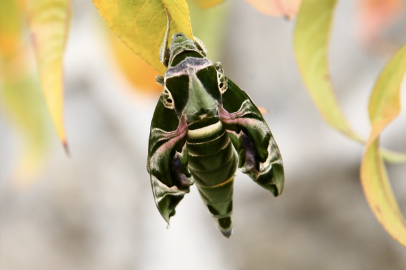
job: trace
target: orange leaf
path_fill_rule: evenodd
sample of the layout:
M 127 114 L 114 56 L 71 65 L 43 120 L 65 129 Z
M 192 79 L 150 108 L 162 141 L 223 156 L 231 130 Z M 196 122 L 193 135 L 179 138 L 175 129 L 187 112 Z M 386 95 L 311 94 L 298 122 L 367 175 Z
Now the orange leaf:
M 118 64 L 121 70 L 126 77 L 133 86 L 138 90 L 145 92 L 160 93 L 162 90 L 164 88 L 157 83 L 155 77 L 160 74 L 155 70 L 141 58 L 128 48 L 109 28 L 109 36 L 110 42 L 112 46 L 113 53 Z
M 263 13 L 270 16 L 284 16 L 291 19 L 291 18 L 295 17 L 298 11 L 300 6 L 301 0 L 245 0 L 253 6 L 258 10 Z
M 398 18 L 405 4 L 405 0 L 359 0 L 358 17 L 358 25 L 359 31 L 361 38 L 364 42 L 368 42 L 374 40 L 379 36 L 380 32 L 386 28 Z

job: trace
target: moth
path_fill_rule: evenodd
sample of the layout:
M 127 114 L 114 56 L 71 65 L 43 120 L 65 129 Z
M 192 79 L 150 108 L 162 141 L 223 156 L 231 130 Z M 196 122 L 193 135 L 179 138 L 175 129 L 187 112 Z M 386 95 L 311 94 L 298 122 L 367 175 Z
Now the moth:
M 193 41 L 180 32 L 173 35 L 171 43 L 168 48 L 169 20 L 168 15 L 167 28 L 163 43 L 160 50 L 159 59 L 168 68 L 163 76 L 156 76 L 157 83 L 163 86 L 163 90 L 155 109 L 151 125 L 149 141 L 147 168 L 149 173 L 154 197 L 158 210 L 168 224 L 171 217 L 175 215 L 176 206 L 190 190 L 190 186 L 195 183 L 202 199 L 223 235 L 229 238 L 232 232 L 233 186 L 236 166 L 258 184 L 276 196 L 281 195 L 284 184 L 284 172 L 281 154 L 268 126 L 259 110 L 246 93 L 224 75 L 224 70 L 220 62 L 212 63 L 206 56 L 207 50 L 202 41 L 195 37 Z

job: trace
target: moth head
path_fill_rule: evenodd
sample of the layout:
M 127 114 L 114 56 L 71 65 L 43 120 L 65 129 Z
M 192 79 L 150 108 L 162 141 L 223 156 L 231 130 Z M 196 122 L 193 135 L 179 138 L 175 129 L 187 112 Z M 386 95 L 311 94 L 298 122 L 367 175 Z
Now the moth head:
M 172 35 L 172 40 L 171 45 L 172 47 L 172 44 L 176 44 L 181 43 L 189 39 L 181 32 L 179 32 Z
M 168 49 L 169 36 L 170 28 L 170 16 L 167 9 L 165 9 L 167 17 L 167 26 L 163 42 L 160 48 L 159 55 L 159 59 L 161 63 L 167 67 L 170 66 L 174 58 L 179 54 L 185 51 L 194 51 L 199 53 L 202 57 L 206 57 L 207 53 L 207 49 L 203 42 L 199 39 L 193 36 L 193 40 L 189 39 L 186 35 L 180 32 L 173 34 L 171 43 Z
M 207 55 L 207 50 L 203 42 L 195 37 L 194 36 L 194 40 L 191 39 L 181 32 L 173 34 L 171 43 L 170 45 L 167 53 L 168 57 L 168 66 L 172 66 L 173 61 L 176 57 L 184 52 L 196 52 L 198 56 L 196 57 L 200 57 L 203 58 Z

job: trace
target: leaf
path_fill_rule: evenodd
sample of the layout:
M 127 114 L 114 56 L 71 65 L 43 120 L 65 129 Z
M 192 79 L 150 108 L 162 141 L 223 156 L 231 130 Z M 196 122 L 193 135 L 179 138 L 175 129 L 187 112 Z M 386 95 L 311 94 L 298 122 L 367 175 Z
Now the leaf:
M 300 4 L 302 0 L 245 0 L 249 3 L 259 11 L 269 16 L 284 16 L 291 19 L 291 18 L 295 17 L 299 9 Z
M 2 112 L 10 117 L 13 125 L 14 123 L 20 131 L 22 146 L 19 150 L 17 167 L 13 177 L 19 187 L 25 187 L 33 181 L 41 170 L 43 166 L 48 147 L 48 128 L 46 107 L 41 95 L 38 83 L 34 78 L 33 73 L 30 69 L 30 58 L 28 54 L 29 49 L 28 44 L 22 40 L 22 12 L 19 2 L 15 0 L 1 0 L 0 5 L 0 82 L 1 106 Z
M 383 150 L 381 148 L 381 154 L 385 161 L 392 163 L 406 163 L 406 155 L 401 153 L 393 152 L 395 151 L 385 150 L 387 149 Z
M 194 2 L 196 2 L 199 6 L 199 7 L 203 8 L 207 9 L 205 8 L 210 8 L 215 6 L 225 1 L 226 0 L 194 0 Z M 192 2 L 189 2 L 189 6 L 191 3 Z M 193 19 L 193 16 L 192 17 Z
M 388 124 L 399 115 L 401 109 L 400 98 L 400 92 L 401 84 L 405 74 L 406 68 L 406 45 L 404 45 L 392 59 L 382 72 L 379 77 L 370 98 L 369 109 L 369 114 L 372 125 L 372 129 L 368 143 L 372 143 L 373 140 L 379 136 L 379 135 Z
M 203 9 L 194 1 L 189 1 L 189 8 L 190 12 L 192 27 L 193 27 L 194 35 L 204 42 L 208 50 L 208 58 L 213 62 L 219 61 L 220 56 L 223 43 L 226 35 L 225 30 L 226 26 L 226 22 L 228 15 L 228 11 L 230 6 L 229 2 L 213 7 L 209 9 Z
M 360 0 L 358 6 L 359 4 L 358 13 L 358 31 L 361 35 L 361 39 L 365 42 L 371 42 L 377 39 L 381 31 L 389 26 L 396 21 L 398 17 L 402 14 L 402 9 L 405 4 L 405 0 Z
M 62 60 L 68 31 L 70 15 L 70 0 L 26 0 L 26 12 L 34 50 L 36 56 L 40 81 L 48 109 L 59 137 L 64 146 L 66 151 L 68 151 L 63 116 L 63 81 Z
M 340 108 L 336 98 L 330 76 L 327 57 L 328 53 L 329 32 L 330 32 L 334 8 L 337 1 L 333 0 L 320 1 L 314 0 L 303 0 L 298 16 L 295 31 L 294 42 L 296 58 L 302 78 L 314 102 L 328 124 L 350 138 L 362 143 L 365 142 L 350 126 Z M 406 161 L 406 155 L 385 150 L 381 150 L 383 155 L 387 161 L 398 163 Z
M 361 182 L 368 202 L 376 217 L 391 236 L 406 247 L 406 223 L 400 211 L 397 203 L 392 191 L 383 161 L 379 149 L 379 138 L 380 134 L 386 127 L 391 122 L 400 114 L 401 109 L 400 96 L 401 84 L 404 78 L 406 70 L 406 43 L 390 61 L 381 73 L 374 87 L 369 104 L 369 115 L 372 127 L 369 139 L 366 145 L 366 148 L 361 168 Z
M 1 0 L 0 3 L 0 53 L 3 58 L 8 57 L 12 57 L 20 47 L 21 36 L 23 27 L 22 20 L 21 12 L 21 8 L 16 0 Z
M 400 85 L 406 69 L 406 47 L 405 45 L 386 67 L 379 77 L 370 100 L 369 112 L 372 125 L 372 129 L 361 168 L 361 181 L 368 201 L 375 215 L 392 237 L 398 240 L 401 244 L 406 245 L 406 226 L 390 187 L 379 148 L 379 135 L 382 131 L 400 112 Z M 349 126 L 340 110 L 335 98 L 329 74 L 327 60 L 327 49 L 332 15 L 336 1 L 332 0 L 324 1 L 304 0 L 299 11 L 295 33 L 295 51 L 300 71 L 305 82 L 317 106 L 329 124 L 349 137 L 359 141 L 363 141 Z
M 166 28 L 166 15 L 165 8 L 167 8 L 171 18 L 171 25 L 170 38 L 174 32 L 182 32 L 188 37 L 193 39 L 189 16 L 188 6 L 186 0 L 140 0 L 136 1 L 132 0 L 93 0 L 101 15 L 116 34 L 132 50 L 161 74 L 165 72 L 166 67 L 159 62 L 159 49 L 163 41 Z
M 41 96 L 41 92 L 38 83 L 35 79 L 35 75 L 24 72 L 18 78 L 4 77 L 4 74 L 1 74 L 2 79 L 1 86 L 1 97 L 2 109 L 11 119 L 13 124 L 17 127 L 20 132 L 22 145 L 19 150 L 17 165 L 13 177 L 18 187 L 23 188 L 28 187 L 37 177 L 42 170 L 48 149 L 48 127 L 46 106 Z M 12 63 L 5 64 L 3 61 L 1 69 L 6 70 Z
M 133 85 L 135 89 L 146 93 L 158 93 L 162 92 L 163 87 L 156 83 L 155 76 L 160 74 L 155 70 L 141 58 L 137 55 L 131 50 L 108 28 L 109 34 L 109 38 L 113 53 L 121 71 L 132 85 Z
M 192 23 L 195 35 L 204 42 L 209 52 L 208 57 L 213 60 L 218 60 L 220 53 L 222 44 L 224 40 L 224 36 L 225 24 L 227 16 L 228 4 L 219 5 L 209 9 L 202 9 L 196 2 L 198 1 L 190 1 L 188 5 L 189 7 L 191 17 L 193 18 Z M 110 30 L 109 33 L 109 38 L 115 58 L 121 70 L 128 80 L 136 89 L 144 92 L 159 93 L 162 91 L 162 87 L 156 83 L 155 76 L 160 74 L 133 52 Z
M 298 65 L 303 79 L 316 105 L 324 117 L 328 124 L 335 128 L 349 137 L 361 142 L 363 140 L 354 132 L 347 122 L 338 104 L 333 88 L 330 77 L 327 58 L 329 37 L 334 8 L 337 1 L 333 0 L 318 1 L 316 0 L 303 0 L 298 16 L 296 26 L 294 40 L 295 52 Z

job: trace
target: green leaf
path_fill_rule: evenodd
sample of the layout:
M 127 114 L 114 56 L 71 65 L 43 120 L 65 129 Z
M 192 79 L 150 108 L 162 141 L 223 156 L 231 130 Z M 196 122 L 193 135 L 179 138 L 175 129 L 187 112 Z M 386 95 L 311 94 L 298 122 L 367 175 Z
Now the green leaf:
M 372 127 L 369 139 L 366 145 L 366 149 L 361 168 L 361 180 L 367 200 L 374 214 L 391 236 L 406 247 L 406 223 L 400 211 L 389 182 L 386 171 L 379 149 L 379 137 L 384 128 L 398 116 L 401 110 L 400 97 L 401 84 L 404 78 L 406 70 L 406 43 L 390 61 L 381 73 L 374 87 L 369 104 L 369 114 Z
M 226 35 L 225 30 L 229 7 L 230 7 L 230 2 L 225 3 L 208 9 L 203 9 L 194 1 L 190 1 L 189 6 L 191 21 L 193 27 L 194 35 L 204 42 L 208 50 L 208 54 L 207 57 L 213 62 L 219 61 L 220 56 L 223 43 Z
M 70 13 L 70 0 L 26 0 L 26 13 L 32 41 L 37 62 L 41 85 L 47 106 L 58 135 L 64 146 L 67 152 L 67 143 L 63 117 L 63 76 L 62 63 L 64 50 L 69 27 Z
M 330 32 L 334 9 L 337 1 L 333 0 L 317 1 L 319 0 L 303 0 L 298 14 L 294 38 L 295 53 L 300 72 L 309 92 L 321 113 L 329 125 L 353 139 L 362 142 L 362 138 L 352 130 L 340 108 L 335 95 L 331 81 L 327 58 Z
M 21 138 L 18 143 L 23 147 L 18 148 L 17 162 L 17 166 L 12 176 L 15 184 L 19 187 L 26 187 L 34 180 L 43 167 L 48 147 L 48 117 L 45 104 L 41 94 L 38 82 L 30 68 L 29 43 L 22 39 L 23 28 L 22 25 L 23 20 L 22 9 L 17 0 L 2 0 L 0 3 L 0 82 L 1 106 L 2 112 L 9 117 L 20 132 L 18 134 Z
M 159 62 L 159 50 L 165 35 L 167 19 L 165 9 L 167 9 L 171 19 L 171 25 L 170 38 L 174 32 L 182 32 L 189 38 L 193 39 L 189 16 L 189 12 L 186 0 L 93 0 L 101 15 L 112 29 L 123 41 L 126 45 L 155 69 L 162 74 L 166 71 L 166 67 Z
M 38 83 L 35 79 L 35 75 L 23 72 L 18 78 L 4 77 L 1 73 L 1 97 L 2 111 L 9 116 L 19 132 L 21 139 L 19 144 L 17 166 L 14 171 L 13 179 L 18 187 L 25 188 L 29 186 L 37 177 L 42 170 L 48 149 L 48 143 L 49 137 L 48 120 L 46 108 Z M 3 62 L 0 69 L 7 69 L 11 64 Z

